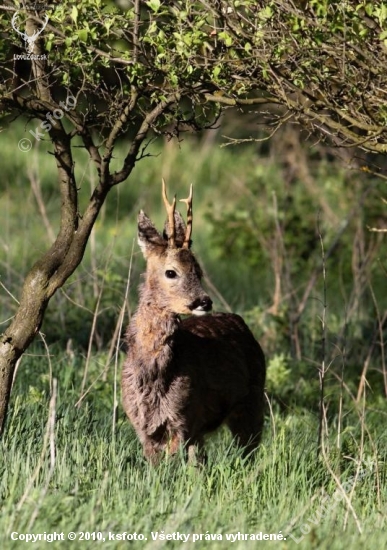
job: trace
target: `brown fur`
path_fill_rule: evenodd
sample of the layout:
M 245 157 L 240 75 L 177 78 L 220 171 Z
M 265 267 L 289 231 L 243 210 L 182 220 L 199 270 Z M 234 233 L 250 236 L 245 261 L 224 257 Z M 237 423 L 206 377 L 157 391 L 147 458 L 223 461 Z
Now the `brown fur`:
M 211 302 L 201 287 L 201 269 L 190 250 L 181 248 L 180 227 L 184 232 L 184 224 L 179 213 L 175 213 L 177 231 L 175 248 L 168 246 L 168 223 L 162 237 L 158 232 L 142 211 L 139 216 L 139 242 L 148 263 L 145 281 L 141 288 L 139 306 L 127 330 L 128 355 L 123 368 L 122 379 L 123 406 L 143 446 L 145 456 L 152 462 L 157 462 L 161 452 L 175 453 L 181 444 L 202 448 L 204 436 L 225 422 L 238 442 L 248 453 L 258 446 L 263 425 L 264 407 L 265 361 L 261 348 L 240 316 L 223 313 L 183 319 L 178 315 L 195 312 L 211 308 Z M 171 280 L 165 275 L 173 269 L 177 276 Z

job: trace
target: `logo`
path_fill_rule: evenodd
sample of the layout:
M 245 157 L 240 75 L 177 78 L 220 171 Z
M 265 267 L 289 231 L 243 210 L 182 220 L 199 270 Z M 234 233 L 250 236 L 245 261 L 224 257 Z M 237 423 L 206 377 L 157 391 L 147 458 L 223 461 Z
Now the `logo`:
M 12 26 L 15 31 L 22 37 L 26 44 L 26 47 L 28 54 L 33 54 L 34 44 L 38 37 L 43 31 L 48 23 L 49 18 L 46 14 L 42 28 L 36 31 L 30 36 L 25 33 L 20 31 L 17 25 L 17 20 L 19 12 L 17 10 L 12 17 Z

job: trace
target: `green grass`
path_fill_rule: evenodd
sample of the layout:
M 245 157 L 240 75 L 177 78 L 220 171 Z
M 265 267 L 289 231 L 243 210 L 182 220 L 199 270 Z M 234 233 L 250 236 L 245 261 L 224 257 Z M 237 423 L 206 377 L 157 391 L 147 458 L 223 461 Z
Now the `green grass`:
M 336 451 L 333 424 L 326 442 L 329 468 L 322 458 L 316 458 L 317 419 L 311 413 L 279 415 L 267 419 L 263 442 L 257 455 L 250 461 L 243 460 L 226 430 L 213 435 L 207 442 L 208 464 L 201 469 L 185 463 L 182 456 L 163 461 L 158 467 L 150 467 L 144 459 L 138 440 L 120 408 L 113 431 L 113 375 L 88 394 L 80 408 L 76 407 L 82 375 L 83 360 L 57 352 L 52 356 L 52 375 L 58 382 L 54 424 L 48 429 L 48 420 L 54 411 L 49 406 L 49 384 L 46 361 L 36 353 L 23 360 L 14 391 L 6 434 L 1 442 L 0 495 L 2 506 L 0 528 L 2 549 L 19 548 L 23 543 L 10 540 L 10 533 L 103 532 L 106 540 L 102 548 L 123 548 L 124 542 L 109 541 L 107 533 L 143 533 L 149 540 L 133 542 L 133 548 L 160 548 L 164 543 L 151 541 L 151 531 L 191 533 L 190 540 L 183 546 L 190 548 L 227 548 L 225 535 L 231 533 L 289 533 L 298 540 L 308 524 L 310 532 L 298 546 L 288 535 L 286 541 L 272 543 L 281 548 L 382 548 L 387 541 L 385 513 L 386 499 L 386 429 L 375 414 L 366 425 L 368 430 L 362 449 L 353 443 L 361 441 L 361 427 L 355 414 L 346 420 L 347 428 L 342 436 L 346 453 Z M 351 511 L 344 531 L 347 506 L 341 501 L 334 507 L 333 495 L 337 487 L 329 469 L 333 470 L 342 483 L 356 474 L 356 463 L 362 458 L 373 467 L 355 485 L 350 500 L 364 534 L 359 534 Z M 191 541 L 194 534 L 222 534 L 223 541 Z M 231 546 L 238 548 L 258 548 L 262 541 L 236 541 Z M 80 547 L 68 542 L 50 542 L 50 548 Z M 324 503 L 332 508 L 319 523 L 319 511 Z M 98 373 L 98 354 L 90 371 L 91 379 Z M 95 548 L 95 542 L 83 540 L 81 548 Z M 180 543 L 169 541 L 167 547 L 180 548 Z M 36 542 L 33 548 L 45 548 L 46 542 Z
M 366 227 L 380 225 L 383 214 L 377 182 L 346 173 L 334 163 L 309 161 L 314 189 L 298 180 L 289 185 L 281 165 L 252 146 L 222 149 L 202 141 L 186 139 L 182 144 L 156 142 L 152 147 L 153 157 L 142 159 L 129 181 L 114 189 L 100 215 L 81 266 L 50 302 L 42 329 L 49 347 L 50 361 L 40 337 L 22 358 L 15 383 L 6 432 L 0 443 L 0 548 L 19 548 L 26 543 L 10 540 L 10 533 L 103 532 L 106 539 L 103 548 L 161 548 L 259 548 L 265 541 L 224 540 L 229 533 L 281 533 L 304 539 L 298 544 L 288 535 L 286 541 L 265 543 L 279 548 L 366 549 L 386 547 L 386 419 L 383 374 L 385 366 L 383 313 L 386 309 L 384 245 L 381 235 L 369 234 Z M 207 274 L 217 310 L 226 308 L 242 313 L 265 349 L 269 365 L 267 386 L 272 408 L 259 452 L 251 461 L 244 461 L 225 429 L 207 440 L 208 465 L 199 469 L 185 463 L 181 455 L 152 469 L 143 458 L 140 445 L 120 406 L 119 377 L 122 354 L 112 358 L 108 353 L 125 295 L 129 267 L 132 263 L 125 324 L 137 303 L 137 287 L 144 264 L 136 244 L 136 212 L 142 207 L 161 229 L 165 216 L 160 205 L 160 177 L 165 176 L 171 192 L 185 197 L 190 182 L 195 184 L 194 223 L 194 248 Z M 0 135 L 3 162 L 0 186 L 0 285 L 0 328 L 6 325 L 15 310 L 24 276 L 35 259 L 50 245 L 50 236 L 27 177 L 32 168 L 40 186 L 49 225 L 55 234 L 59 225 L 55 165 L 43 142 L 35 145 L 29 153 L 18 152 L 17 143 L 25 134 L 23 125 L 16 125 Z M 321 244 L 316 225 L 319 210 L 324 244 L 328 251 L 345 219 L 349 222 L 335 253 L 327 260 L 326 363 L 329 367 L 326 379 L 327 433 L 325 458 L 316 454 L 318 423 L 318 370 L 322 361 L 322 303 Z M 80 204 L 85 205 L 95 181 L 88 158 L 77 148 L 75 154 Z M 338 484 L 351 480 L 362 463 L 373 464 L 355 483 L 348 500 L 333 506 Z M 155 531 L 191 533 L 188 543 L 153 541 L 150 533 Z M 282 291 L 279 310 L 273 314 L 274 266 L 280 258 Z M 319 273 L 298 324 L 293 319 L 315 268 Z M 109 541 L 107 533 L 144 533 L 148 542 Z M 51 548 L 96 548 L 96 540 L 77 542 L 49 542 Z M 194 534 L 222 534 L 223 541 L 192 540 Z M 358 403 L 355 399 L 362 370 L 368 380 Z M 50 382 L 54 377 L 58 383 L 55 403 L 50 401 Z M 370 183 L 375 186 L 358 207 L 359 197 Z M 125 153 L 122 146 L 116 153 L 117 166 Z M 46 548 L 45 541 L 33 543 L 33 548 Z M 328 509 L 320 521 L 324 503 Z M 275 233 L 279 222 L 282 234 Z

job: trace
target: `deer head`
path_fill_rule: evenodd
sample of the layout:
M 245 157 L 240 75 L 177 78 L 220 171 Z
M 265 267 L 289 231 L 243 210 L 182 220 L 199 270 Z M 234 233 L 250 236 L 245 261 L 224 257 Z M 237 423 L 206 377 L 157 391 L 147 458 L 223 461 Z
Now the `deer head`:
M 34 44 L 40 34 L 42 33 L 48 22 L 49 18 L 46 14 L 42 29 L 36 31 L 30 36 L 25 33 L 20 31 L 17 27 L 18 10 L 13 14 L 12 21 L 11 21 L 13 29 L 20 35 L 21 35 L 26 44 L 27 49 L 28 53 L 33 53 Z
M 166 187 L 163 179 L 162 186 L 162 194 L 168 217 L 165 223 L 163 234 L 159 233 L 148 216 L 142 210 L 138 217 L 138 241 L 147 262 L 146 282 L 144 292 L 148 293 L 146 297 L 161 309 L 174 314 L 186 314 L 203 315 L 212 309 L 212 302 L 208 295 L 204 293 L 201 283 L 202 271 L 190 248 L 192 243 L 191 239 L 193 218 L 192 211 L 193 190 L 191 185 L 189 197 L 181 201 L 187 204 L 187 226 L 180 213 L 175 210 L 176 204 L 176 196 L 170 204 L 166 192 Z

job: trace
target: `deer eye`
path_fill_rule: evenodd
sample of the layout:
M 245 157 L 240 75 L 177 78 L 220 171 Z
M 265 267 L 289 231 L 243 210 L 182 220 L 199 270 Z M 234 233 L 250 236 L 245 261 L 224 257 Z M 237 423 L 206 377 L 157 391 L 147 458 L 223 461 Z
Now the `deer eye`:
M 166 273 L 165 271 L 165 277 L 166 275 L 167 279 L 173 279 L 178 276 L 177 275 L 176 271 L 175 271 L 172 269 L 167 269 Z
M 166 270 L 165 275 L 167 278 L 171 279 L 176 278 L 177 274 L 174 270 Z

